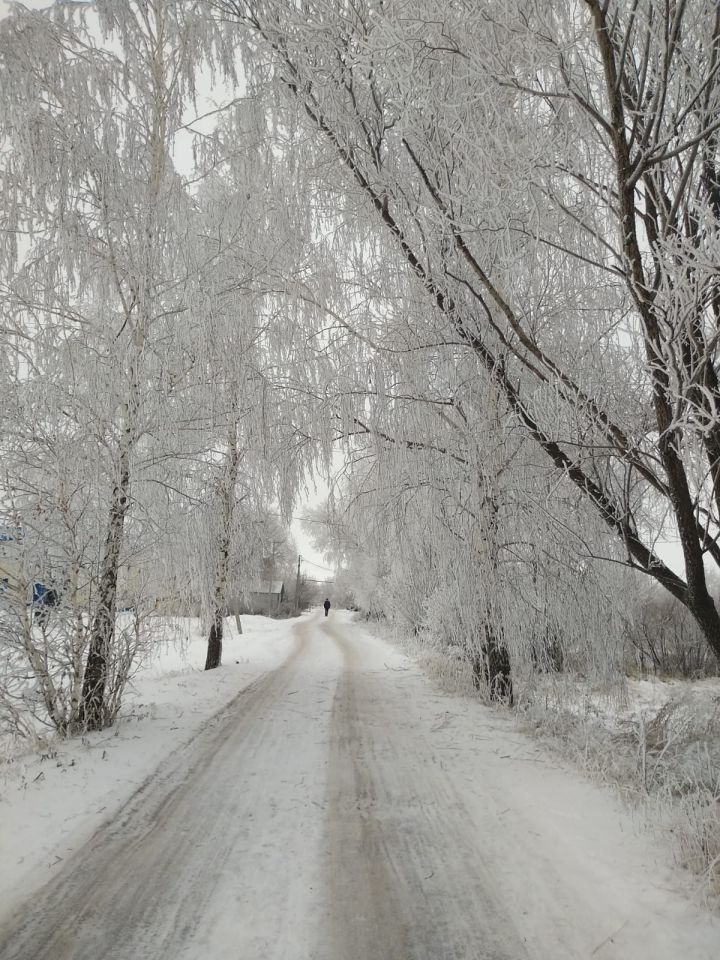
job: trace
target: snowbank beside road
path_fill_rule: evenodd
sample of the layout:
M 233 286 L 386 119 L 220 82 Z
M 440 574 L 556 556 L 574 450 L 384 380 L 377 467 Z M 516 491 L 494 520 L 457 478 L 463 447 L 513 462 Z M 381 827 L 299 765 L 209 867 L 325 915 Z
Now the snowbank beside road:
M 544 678 L 522 705 L 519 714 L 521 727 L 531 727 L 547 745 L 577 764 L 597 781 L 613 784 L 634 807 L 640 810 L 647 826 L 672 851 L 677 863 L 688 870 L 698 893 L 718 906 L 720 891 L 720 809 L 717 802 L 720 785 L 720 683 L 716 677 L 698 681 L 628 680 L 624 691 L 604 694 L 568 677 Z
M 631 678 L 603 687 L 568 673 L 547 673 L 525 678 L 516 684 L 516 708 L 513 712 L 518 731 L 535 735 L 554 754 L 571 763 L 597 783 L 611 785 L 634 813 L 638 826 L 650 831 L 684 871 L 683 882 L 717 911 L 720 898 L 720 677 L 696 680 Z M 459 650 L 397 634 L 390 626 L 373 623 L 374 632 L 401 649 L 447 693 L 477 700 L 481 696 L 473 685 L 471 668 Z
M 166 619 L 163 641 L 158 644 L 154 657 L 137 672 L 126 694 L 121 715 L 115 727 L 75 740 L 50 742 L 45 751 L 20 756 L 0 768 L 0 901 L 8 909 L 52 878 L 54 869 L 87 840 L 97 827 L 117 810 L 154 771 L 165 756 L 189 742 L 202 725 L 251 682 L 283 661 L 293 645 L 295 620 L 276 621 L 262 616 L 242 617 L 243 634 L 238 636 L 233 617 L 225 623 L 224 666 L 218 670 L 205 672 L 206 638 L 197 619 Z

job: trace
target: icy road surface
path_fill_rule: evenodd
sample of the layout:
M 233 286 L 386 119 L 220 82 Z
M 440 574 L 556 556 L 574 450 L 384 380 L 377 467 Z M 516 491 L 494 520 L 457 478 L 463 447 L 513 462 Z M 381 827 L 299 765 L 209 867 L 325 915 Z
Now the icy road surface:
M 293 627 L 297 639 L 288 660 L 247 687 L 184 749 L 173 754 L 131 800 L 48 884 L 0 927 L 1 960 L 506 960 L 679 960 L 716 960 L 720 953 L 720 927 L 672 890 L 671 874 L 645 838 L 639 838 L 609 797 L 555 762 L 514 730 L 511 720 L 472 701 L 440 694 L 406 658 L 350 621 L 349 613 L 306 619 Z

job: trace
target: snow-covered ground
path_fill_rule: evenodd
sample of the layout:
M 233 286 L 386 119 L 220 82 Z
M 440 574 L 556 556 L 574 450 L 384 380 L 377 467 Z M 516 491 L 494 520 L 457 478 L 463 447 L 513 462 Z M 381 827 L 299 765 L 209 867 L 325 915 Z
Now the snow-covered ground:
M 709 704 L 713 703 L 720 703 L 720 676 L 693 681 L 689 681 L 674 679 L 628 679 L 628 697 L 630 709 L 650 710 L 659 708 L 671 699 L 680 699 L 687 696 L 704 700 Z
M 0 954 L 8 960 L 82 960 L 86 958 L 167 960 L 447 960 L 580 960 L 717 960 L 720 924 L 684 896 L 668 850 L 641 833 L 610 791 L 599 789 L 516 728 L 514 718 L 469 698 L 441 692 L 414 662 L 341 611 L 278 623 L 245 618 L 247 634 L 226 644 L 226 667 L 212 676 L 198 672 L 203 650 L 198 643 L 194 670 L 180 670 L 170 654 L 138 679 L 133 719 L 85 744 L 64 744 L 56 760 L 25 760 L 24 781 L 7 779 L 2 804 L 3 837 L 2 884 L 14 900 L 56 877 L 15 924 L 0 907 Z M 247 691 L 213 721 L 207 718 L 245 684 Z M 105 819 L 113 823 L 78 854 L 91 829 Z M 112 816 L 143 781 L 121 817 Z
M 52 740 L 45 751 L 17 756 L 11 763 L 0 764 L 0 904 L 8 908 L 53 877 L 60 865 L 153 774 L 161 761 L 171 752 L 191 740 L 207 721 L 253 680 L 283 662 L 293 642 L 292 623 L 259 616 L 245 616 L 241 619 L 243 634 L 238 636 L 234 618 L 227 618 L 225 626 L 223 669 L 204 672 L 207 639 L 197 619 L 179 618 L 165 621 L 166 642 L 159 642 L 155 656 L 138 671 L 127 691 L 120 719 L 114 728 L 73 741 Z
M 633 811 L 634 817 L 662 847 L 669 849 L 693 895 L 717 911 L 720 899 L 720 677 L 691 680 L 651 678 L 628 678 L 620 685 L 615 678 L 606 683 L 566 673 L 539 673 L 515 679 L 515 715 L 518 731 L 535 735 L 547 748 L 600 785 L 608 785 Z M 458 651 L 404 637 L 397 640 L 446 691 L 476 697 L 470 666 Z M 376 627 L 393 639 L 391 628 Z
M 628 678 L 623 689 L 619 689 L 615 686 L 605 691 L 583 684 L 578 684 L 569 674 L 555 677 L 547 676 L 539 684 L 542 696 L 552 706 L 562 706 L 564 710 L 580 715 L 593 715 L 610 730 L 622 729 L 626 723 L 642 720 L 650 720 L 671 701 L 684 707 L 695 715 L 699 722 L 717 713 L 720 706 L 720 678 L 716 677 L 693 680 L 650 678 Z
M 626 800 L 660 845 L 670 849 L 694 895 L 706 899 L 716 910 L 720 901 L 720 679 L 714 678 L 699 680 L 628 680 L 624 689 L 601 690 L 570 675 L 534 678 L 532 691 L 523 690 L 516 716 L 520 730 L 532 730 L 549 748 L 600 783 L 608 784 Z

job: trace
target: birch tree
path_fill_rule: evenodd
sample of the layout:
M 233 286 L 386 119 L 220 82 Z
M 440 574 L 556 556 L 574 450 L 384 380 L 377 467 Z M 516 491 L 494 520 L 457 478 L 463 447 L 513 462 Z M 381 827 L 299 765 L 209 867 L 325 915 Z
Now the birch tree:
M 56 322 L 82 336 L 88 312 L 103 319 L 107 336 L 100 347 L 117 383 L 110 423 L 106 425 L 104 441 L 111 465 L 102 552 L 78 722 L 92 730 L 106 723 L 104 704 L 108 659 L 114 635 L 118 572 L 125 523 L 130 509 L 135 459 L 147 428 L 147 376 L 162 341 L 170 335 L 179 309 L 178 292 L 184 278 L 173 270 L 176 250 L 187 230 L 187 193 L 170 160 L 174 137 L 183 124 L 183 110 L 194 94 L 196 66 L 215 58 L 219 34 L 196 4 L 146 0 L 98 3 L 90 9 L 57 6 L 51 15 L 18 10 L 2 24 L 0 73 L 4 103 L 2 131 L 6 146 L 2 162 L 2 187 L 8 228 L 2 235 L 2 253 L 9 299 L 26 312 L 25 323 Z M 24 300 L 19 301 L 16 269 L 21 273 Z M 89 352 L 98 347 L 88 340 Z
M 716 655 L 720 653 L 720 617 L 708 590 L 705 563 L 718 564 L 716 312 L 718 221 L 718 7 L 710 0 L 673 4 L 650 0 L 626 3 L 570 0 L 551 6 L 534 2 L 450 4 L 436 2 L 331 4 L 310 0 L 293 8 L 271 1 L 222 0 L 216 5 L 245 28 L 246 61 L 259 86 L 273 81 L 299 104 L 309 128 L 315 130 L 318 155 L 337 164 L 337 189 L 365 204 L 362 230 L 382 231 L 386 254 L 403 263 L 434 310 L 439 334 L 469 353 L 506 408 L 504 415 L 534 443 L 565 486 L 573 487 L 620 542 L 627 563 L 656 580 L 691 611 Z M 658 537 L 678 535 L 686 566 L 682 577 L 663 562 L 655 547 Z
M 194 220 L 198 261 L 206 266 L 192 310 L 205 318 L 197 332 L 198 406 L 204 413 L 197 426 L 205 435 L 205 476 L 197 477 L 207 490 L 203 521 L 208 542 L 208 586 L 203 605 L 210 619 L 206 670 L 219 666 L 231 571 L 235 570 L 234 591 L 248 589 L 255 576 L 250 568 L 261 538 L 261 518 L 272 508 L 286 517 L 305 475 L 310 471 L 315 452 L 309 425 L 313 410 L 299 408 L 288 383 L 311 378 L 307 367 L 315 358 L 308 344 L 316 330 L 311 306 L 292 295 L 306 270 L 308 217 L 270 123 L 265 103 L 247 102 L 225 116 L 202 152 L 210 173 L 197 195 L 198 210 Z
M 629 588 L 620 573 L 621 548 L 577 496 L 559 485 L 550 470 L 539 471 L 532 445 L 517 431 L 501 429 L 493 392 L 474 373 L 468 359 L 427 353 L 422 363 L 413 350 L 392 373 L 385 363 L 381 387 L 376 364 L 363 400 L 364 412 L 356 414 L 354 436 L 346 441 L 348 463 L 334 499 L 329 522 L 343 524 L 331 544 L 346 570 L 342 581 L 365 613 L 385 616 L 401 629 L 458 652 L 470 664 L 475 684 L 497 699 L 512 699 L 512 673 L 530 682 L 535 672 L 556 669 L 565 662 L 602 681 L 617 675 L 621 667 L 623 623 L 611 600 Z M 614 563 L 588 566 L 590 557 L 602 557 Z M 495 430 L 485 427 L 495 405 Z M 571 523 L 583 533 L 569 540 Z

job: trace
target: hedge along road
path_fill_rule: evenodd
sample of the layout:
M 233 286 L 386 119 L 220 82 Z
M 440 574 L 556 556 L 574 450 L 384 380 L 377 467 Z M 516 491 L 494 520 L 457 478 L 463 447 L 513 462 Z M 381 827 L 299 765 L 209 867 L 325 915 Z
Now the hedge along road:
M 297 637 L 287 662 L 250 685 L 207 725 L 191 746 L 172 754 L 123 809 L 82 848 L 47 887 L 0 926 L 1 960 L 335 960 L 577 960 L 584 957 L 642 960 L 716 959 L 720 942 L 720 926 L 672 890 L 672 875 L 646 839 L 637 836 L 611 798 L 553 760 L 515 729 L 511 719 L 472 700 L 440 693 L 408 659 L 338 611 L 325 620 L 321 612 L 290 627 Z

